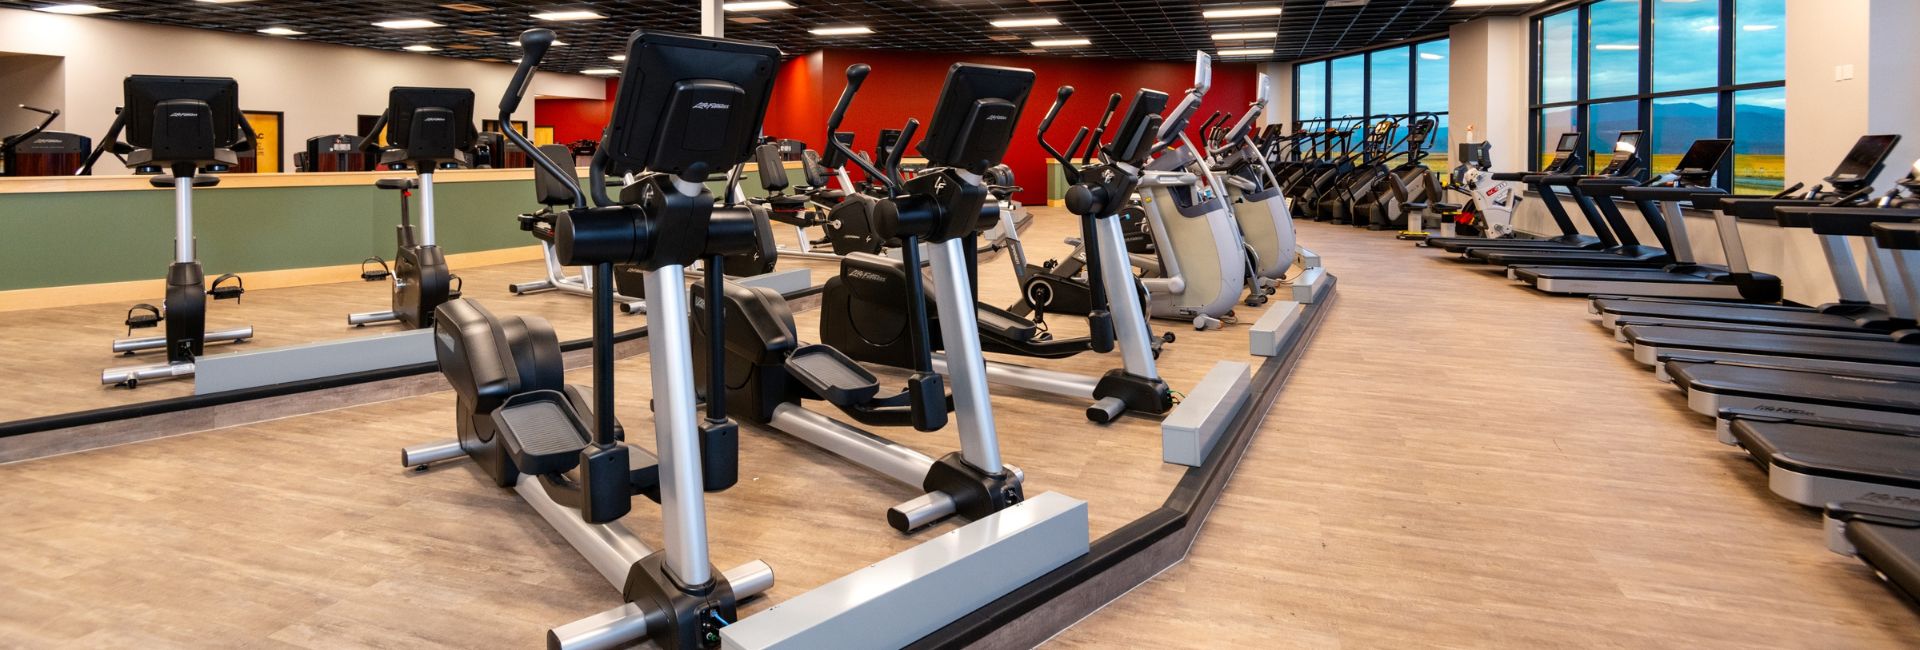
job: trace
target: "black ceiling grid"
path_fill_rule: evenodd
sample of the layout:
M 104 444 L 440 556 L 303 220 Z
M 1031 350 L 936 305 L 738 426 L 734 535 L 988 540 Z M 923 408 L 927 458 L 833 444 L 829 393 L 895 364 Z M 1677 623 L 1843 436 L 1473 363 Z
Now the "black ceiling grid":
M 1453 9 L 1451 0 L 1373 0 L 1367 1 L 1277 0 L 1233 2 L 1206 0 L 790 0 L 791 10 L 728 13 L 728 36 L 772 42 L 791 56 L 820 48 L 938 51 L 978 54 L 1040 54 L 1069 57 L 1173 61 L 1189 60 L 1195 50 L 1274 49 L 1272 55 L 1223 57 L 1222 61 L 1280 61 L 1312 58 L 1441 32 L 1450 25 L 1491 14 L 1520 14 L 1529 6 Z M 647 0 L 612 2 L 469 0 L 461 3 L 430 0 L 260 0 L 220 3 L 179 0 L 94 0 L 94 4 L 115 10 L 104 18 L 245 33 L 278 26 L 304 33 L 292 39 L 392 50 L 420 44 L 441 48 L 431 55 L 477 60 L 509 61 L 519 57 L 514 40 L 519 31 L 538 26 L 553 28 L 568 46 L 555 48 L 548 57 L 546 69 L 571 72 L 620 66 L 608 59 L 632 31 L 641 28 L 688 32 L 698 31 L 697 3 L 692 0 Z M 1203 10 L 1277 6 L 1285 7 L 1280 16 L 1207 19 Z M 571 9 L 591 10 L 607 17 L 600 20 L 553 22 L 532 19 L 535 12 Z M 1039 16 L 1059 18 L 1058 26 L 1003 29 L 990 26 L 989 20 Z M 445 27 L 411 30 L 379 29 L 372 22 L 408 18 L 429 19 Z M 868 26 L 874 33 L 854 36 L 818 36 L 808 32 L 815 27 Z M 1214 42 L 1214 32 L 1277 32 L 1277 38 Z M 1039 48 L 1033 40 L 1089 38 L 1087 46 Z M 0 0 L 0 7 L 30 8 L 47 4 L 49 0 Z

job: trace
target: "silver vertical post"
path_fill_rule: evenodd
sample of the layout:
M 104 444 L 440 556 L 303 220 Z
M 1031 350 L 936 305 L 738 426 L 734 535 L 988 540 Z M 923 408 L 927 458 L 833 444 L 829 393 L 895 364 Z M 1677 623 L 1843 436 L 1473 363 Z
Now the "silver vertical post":
M 1876 269 L 1882 272 L 1881 285 L 1889 312 L 1896 318 L 1912 318 L 1920 308 L 1920 298 L 1915 297 L 1914 285 L 1906 281 L 1908 274 L 1920 269 L 1920 251 L 1888 250 L 1873 242 L 1870 249 L 1875 256 L 1881 260 Z
M 645 286 L 650 312 L 664 317 L 650 320 L 648 337 L 653 395 L 656 448 L 659 464 L 665 562 L 666 568 L 685 585 L 701 585 L 710 580 L 701 460 L 697 440 L 699 422 L 694 394 L 690 331 L 685 315 L 689 313 L 683 266 L 670 265 L 645 273 Z
M 1738 228 L 1738 217 L 1720 211 L 1715 217 L 1716 224 L 1727 259 L 1727 266 L 1730 271 L 1737 274 L 1751 273 L 1751 269 Z
M 1678 264 L 1694 264 L 1697 260 L 1692 248 L 1689 230 L 1685 221 L 1684 214 L 1677 201 L 1660 201 L 1661 211 L 1666 215 L 1667 227 L 1673 250 L 1668 252 Z
M 1121 350 L 1124 365 L 1129 373 L 1148 379 L 1158 379 L 1157 368 L 1153 359 L 1145 315 L 1126 254 L 1124 236 L 1120 229 L 1117 215 L 1095 219 L 1096 236 L 1100 238 L 1097 246 L 1103 282 L 1106 286 L 1110 314 L 1115 327 L 1116 346 Z
M 1819 239 L 1822 251 L 1834 281 L 1841 300 L 1849 302 L 1868 302 L 1870 297 L 1855 262 L 1850 245 L 1845 237 L 1834 235 L 1821 235 Z
M 180 263 L 189 263 L 195 260 L 195 244 L 193 236 L 192 193 L 192 177 L 177 177 L 174 179 L 176 212 L 175 256 L 174 261 Z
M 947 359 L 947 375 L 950 380 L 963 457 L 970 464 L 987 474 L 998 475 L 1003 471 L 986 380 L 986 372 L 964 255 L 971 255 L 962 239 L 950 239 L 932 247 L 931 254 L 941 332 Z
M 419 186 L 420 216 L 419 232 L 416 233 L 419 245 L 428 246 L 437 246 L 433 174 L 432 171 L 423 170 L 418 175 Z

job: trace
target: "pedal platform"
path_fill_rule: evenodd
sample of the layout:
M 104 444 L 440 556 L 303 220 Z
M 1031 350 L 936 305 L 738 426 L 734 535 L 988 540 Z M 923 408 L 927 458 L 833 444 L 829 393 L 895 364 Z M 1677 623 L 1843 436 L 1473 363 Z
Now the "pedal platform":
M 877 395 L 879 387 L 877 378 L 837 349 L 823 345 L 810 345 L 794 351 L 784 363 L 789 373 L 824 400 L 839 406 L 848 406 L 869 402 Z
M 135 329 L 154 328 L 165 319 L 160 309 L 152 304 L 142 303 L 131 307 L 127 313 L 124 321 L 130 332 Z
M 244 283 L 240 276 L 231 272 L 217 277 L 211 284 L 206 293 L 215 300 L 239 300 L 245 292 Z M 229 280 L 233 284 L 228 284 Z
M 562 393 L 550 390 L 539 390 L 514 395 L 491 414 L 510 457 L 522 473 L 538 475 L 561 473 L 574 469 L 580 461 L 580 453 L 592 441 L 588 429 Z

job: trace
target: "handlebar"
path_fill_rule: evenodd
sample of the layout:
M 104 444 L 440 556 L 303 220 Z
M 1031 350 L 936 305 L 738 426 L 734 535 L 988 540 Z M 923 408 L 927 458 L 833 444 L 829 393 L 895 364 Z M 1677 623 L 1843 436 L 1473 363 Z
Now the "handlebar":
M 523 99 L 539 64 L 556 38 L 554 32 L 543 28 L 534 28 L 521 33 L 520 40 L 523 50 L 523 57 L 499 104 L 499 122 L 504 125 L 513 125 L 512 116 Z M 563 168 L 546 156 L 538 153 L 538 148 L 515 128 L 504 128 L 504 136 L 528 154 L 528 158 L 543 171 L 565 183 L 572 191 L 574 209 L 587 207 L 587 194 L 581 190 L 574 170 Z
M 828 128 L 829 137 L 828 142 L 848 161 L 858 166 L 865 175 L 871 179 L 876 179 L 888 188 L 889 192 L 898 192 L 899 186 L 897 182 L 867 159 L 859 155 L 838 139 L 830 136 L 838 131 L 853 98 L 872 69 L 866 64 L 854 64 L 848 68 L 846 74 L 848 82 L 829 119 Z M 917 129 L 917 120 L 908 123 Z M 895 149 L 904 148 L 896 145 Z
M 884 163 L 884 170 L 892 176 L 895 183 L 901 182 L 900 173 L 900 166 L 904 151 L 916 133 L 921 123 L 915 118 L 909 118 L 893 146 L 889 147 L 887 158 Z
M 1107 106 L 1093 134 L 1091 142 L 1082 159 L 1082 164 L 1088 164 L 1099 147 L 1110 122 L 1123 98 L 1121 94 L 1116 92 L 1109 95 Z
M 1066 154 L 1062 154 L 1047 141 L 1045 136 L 1065 104 L 1075 91 L 1071 85 L 1063 85 L 1056 91 L 1056 99 L 1045 115 L 1037 130 L 1037 140 L 1044 151 L 1061 164 L 1063 169 L 1070 178 L 1078 175 L 1078 169 L 1073 164 L 1071 159 L 1074 147 L 1070 146 Z M 1075 147 L 1080 140 L 1076 134 Z

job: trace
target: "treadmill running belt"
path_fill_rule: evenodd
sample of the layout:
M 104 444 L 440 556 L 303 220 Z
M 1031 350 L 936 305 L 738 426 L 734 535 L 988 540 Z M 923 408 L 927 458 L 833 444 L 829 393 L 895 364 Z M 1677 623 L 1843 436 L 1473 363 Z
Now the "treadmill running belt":
M 1638 256 L 1600 251 L 1530 251 L 1475 249 L 1470 249 L 1469 256 L 1497 265 L 1554 265 L 1608 267 L 1659 268 L 1670 264 L 1671 260 L 1664 257 Z
M 1846 537 L 1853 545 L 1859 558 L 1884 576 L 1894 588 L 1911 601 L 1920 602 L 1920 528 L 1909 528 L 1856 520 L 1847 524 Z
M 1677 386 L 1687 391 L 1700 390 L 1720 395 L 1765 398 L 1787 397 L 1792 401 L 1908 413 L 1916 415 L 1916 425 L 1920 425 L 1920 382 L 1864 378 L 1845 375 L 1734 365 L 1674 361 L 1667 364 L 1667 371 Z
M 1920 490 L 1920 438 L 1890 433 L 1818 426 L 1789 422 L 1736 419 L 1732 424 L 1731 433 L 1744 449 L 1770 467 L 1777 467 L 1805 475 Z
M 1646 346 L 1666 351 L 1689 350 L 1720 351 L 1779 357 L 1799 357 L 1894 366 L 1920 366 L 1920 345 L 1901 344 L 1890 340 L 1858 340 L 1782 334 L 1740 333 L 1673 326 L 1645 326 L 1633 325 L 1621 329 L 1627 341 L 1637 346 Z
M 1702 276 L 1671 272 L 1664 269 L 1654 268 L 1606 268 L 1538 265 L 1534 266 L 1513 266 L 1512 270 L 1516 278 L 1535 283 L 1540 278 L 1604 282 L 1639 282 L 1677 284 L 1695 283 L 1700 284 L 1723 284 Z
M 1711 305 L 1623 300 L 1596 301 L 1596 307 L 1601 311 L 1618 316 L 1630 316 L 1677 319 L 1835 331 L 1859 331 L 1863 329 L 1850 317 L 1817 312 L 1773 309 L 1756 309 L 1732 305 Z

